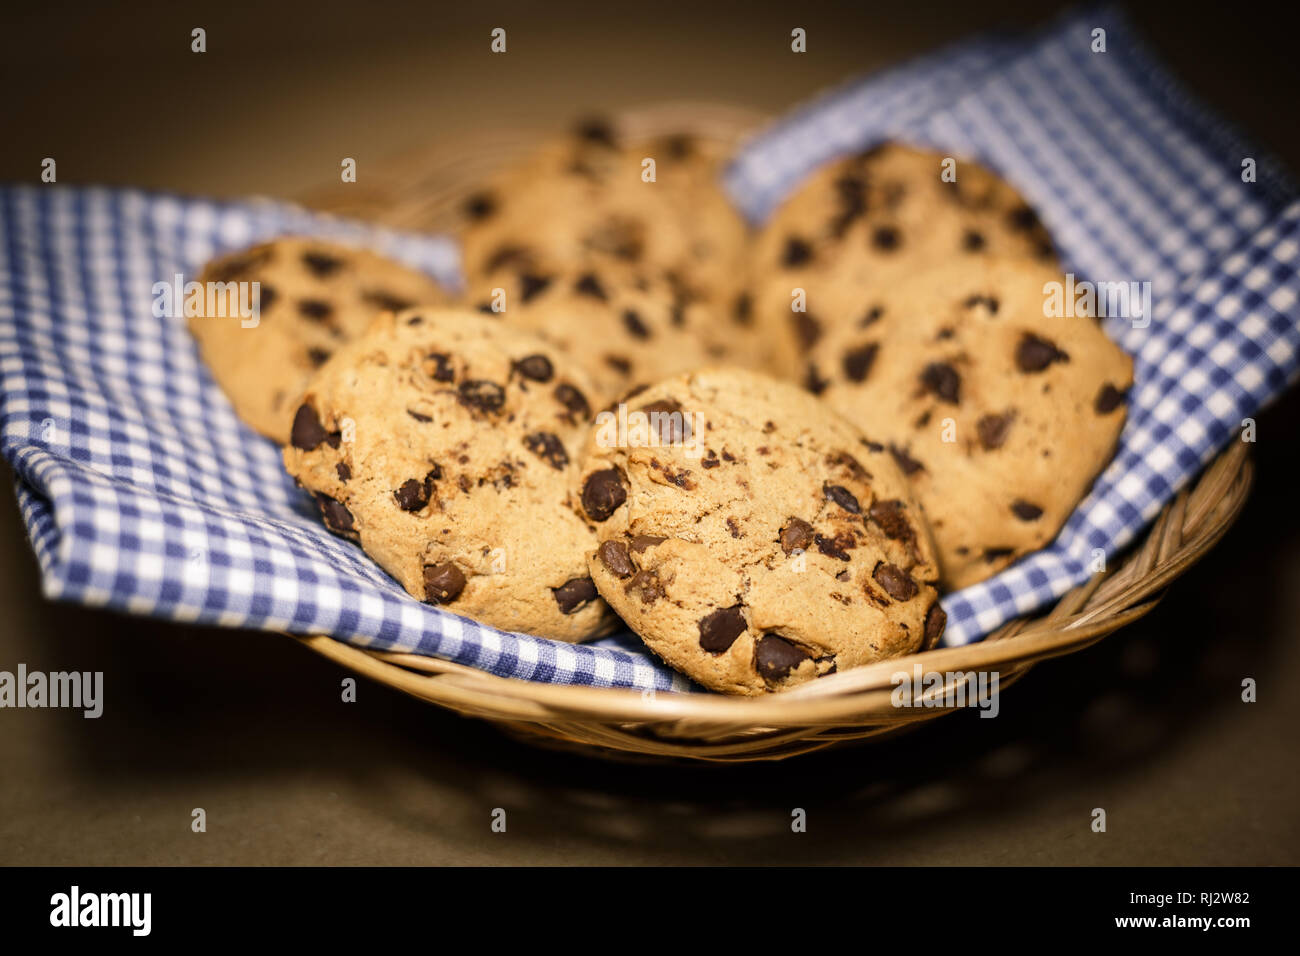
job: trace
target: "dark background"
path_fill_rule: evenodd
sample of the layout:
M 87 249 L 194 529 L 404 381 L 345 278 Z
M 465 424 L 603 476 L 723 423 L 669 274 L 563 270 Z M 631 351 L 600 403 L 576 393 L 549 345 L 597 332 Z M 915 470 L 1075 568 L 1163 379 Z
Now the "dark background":
M 1136 863 L 1296 863 L 1300 858 L 1300 698 L 1300 537 L 1295 499 L 1299 403 L 1294 394 L 1259 419 L 1258 486 L 1239 524 L 1149 617 L 1085 652 L 1042 665 L 1005 695 L 996 721 L 963 712 L 902 739 L 777 764 L 730 768 L 629 766 L 533 750 L 491 729 L 363 681 L 357 704 L 339 703 L 341 671 L 280 635 L 187 628 L 45 602 L 12 496 L 0 494 L 0 668 L 105 670 L 106 715 L 94 722 L 69 712 L 0 710 L 0 863 Z M 847 76 L 885 66 L 986 27 L 1041 24 L 1064 4 L 1016 2 L 762 5 L 322 3 L 300 8 L 267 4 L 110 5 L 33 4 L 0 13 L 0 180 L 37 181 L 42 157 L 56 157 L 60 182 L 100 182 L 233 196 L 257 193 L 290 198 L 337 179 L 340 156 L 356 156 L 362 173 L 405 148 L 498 124 L 561 125 L 577 113 L 681 98 L 730 101 L 777 113 Z M 1135 3 L 1129 14 L 1195 93 L 1296 169 L 1300 164 L 1294 39 L 1269 10 L 1254 4 L 1225 11 Z M 509 30 L 508 55 L 488 54 L 488 32 L 497 25 Z M 208 54 L 189 53 L 191 27 L 208 29 Z M 809 53 L 788 52 L 792 27 L 808 30 Z M 809 833 L 790 833 L 791 808 L 808 810 Z M 1258 679 L 1260 702 L 1240 703 L 1240 681 Z M 492 808 L 509 811 L 508 833 L 490 833 Z M 190 833 L 191 808 L 206 808 L 208 833 Z M 1092 808 L 1107 809 L 1109 832 L 1089 831 Z

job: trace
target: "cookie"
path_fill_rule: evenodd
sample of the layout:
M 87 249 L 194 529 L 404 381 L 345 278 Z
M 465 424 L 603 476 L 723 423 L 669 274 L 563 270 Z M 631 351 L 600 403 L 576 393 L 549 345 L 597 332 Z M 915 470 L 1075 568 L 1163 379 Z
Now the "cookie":
M 780 374 L 793 377 L 801 359 L 825 331 L 842 320 L 823 294 L 827 288 L 847 285 L 884 288 L 917 269 L 989 255 L 1021 256 L 1047 263 L 1056 262 L 1050 239 L 1031 207 L 1010 185 L 974 161 L 960 160 L 952 167 L 956 180 L 944 182 L 944 155 L 887 143 L 862 154 L 837 160 L 818 169 L 778 208 L 756 237 L 753 267 L 756 321 L 769 347 L 771 366 Z
M 202 283 L 260 283 L 259 314 L 255 320 L 240 318 L 235 295 L 213 297 L 211 314 L 206 295 L 202 314 L 189 318 L 189 326 L 200 347 L 202 357 L 242 420 L 264 435 L 282 443 L 287 442 L 297 397 L 310 376 L 344 343 L 363 331 L 378 311 L 446 301 L 446 296 L 435 282 L 423 274 L 366 251 L 310 238 L 282 237 L 208 263 L 198 279 Z
M 572 135 L 539 149 L 518 165 L 501 173 L 465 200 L 462 235 L 463 269 L 471 286 L 507 270 L 538 273 L 561 266 L 584 263 L 592 255 L 613 257 L 629 265 L 652 267 L 668 273 L 696 298 L 706 298 L 724 308 L 734 308 L 748 241 L 748 229 L 719 188 L 718 177 L 724 157 L 709 142 L 682 134 L 628 143 L 606 122 L 592 121 L 581 125 Z M 644 182 L 647 158 L 654 161 L 654 182 Z
M 327 528 L 354 540 L 415 598 L 502 629 L 576 642 L 607 632 L 616 622 L 591 582 L 585 558 L 595 544 L 594 534 L 568 502 L 575 461 L 591 411 L 591 385 L 556 347 L 475 312 L 418 309 L 380 315 L 363 335 L 340 348 L 309 382 L 293 417 L 291 438 L 283 453 L 286 469 L 315 497 Z
M 1132 362 L 1091 317 L 1044 317 L 1046 290 L 1065 278 L 1053 268 L 1019 259 L 998 260 L 989 258 L 938 266 L 881 290 L 837 289 L 833 306 L 852 321 L 831 332 L 812 349 L 806 377 L 823 400 L 893 451 L 925 509 L 938 547 L 943 585 L 959 589 L 977 582 L 1051 542 L 1112 454 L 1125 419 L 1125 396 L 1132 383 Z
M 705 369 L 661 382 L 630 398 L 623 428 L 598 416 L 588 437 L 574 497 L 600 541 L 588 562 L 597 590 L 657 655 L 704 686 L 727 693 L 756 694 L 781 690 L 828 674 L 935 645 L 946 621 L 936 598 L 937 564 L 923 514 L 890 455 L 807 393 L 763 375 L 736 369 Z
M 738 316 L 724 316 L 710 303 L 696 297 L 661 271 L 628 265 L 599 256 L 581 266 L 494 276 L 470 289 L 466 300 L 480 311 L 535 334 L 563 350 L 595 382 L 597 405 L 602 406 L 632 388 L 710 364 L 757 364 L 758 344 Z

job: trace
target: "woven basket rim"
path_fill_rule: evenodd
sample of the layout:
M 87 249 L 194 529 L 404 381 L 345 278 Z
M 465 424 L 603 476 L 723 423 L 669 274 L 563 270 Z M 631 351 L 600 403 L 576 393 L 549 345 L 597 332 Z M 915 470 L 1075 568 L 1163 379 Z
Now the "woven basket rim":
M 1238 517 L 1248 496 L 1254 472 L 1248 443 L 1235 440 L 1174 498 L 1112 568 L 1066 593 L 1045 614 L 1014 620 L 978 642 L 928 651 L 840 672 L 777 694 L 752 697 L 554 684 L 501 676 L 438 658 L 361 648 L 324 635 L 292 635 L 304 645 L 354 672 L 466 715 L 490 720 L 535 742 L 615 756 L 626 754 L 721 761 L 777 759 L 900 730 L 951 711 L 949 706 L 899 708 L 892 703 L 893 675 L 921 666 L 924 672 L 946 675 L 939 694 L 954 692 L 973 673 L 998 671 L 1000 690 L 1019 679 L 1038 661 L 1079 651 L 1151 611 L 1171 584 L 1218 541 Z M 445 231 L 451 227 L 459 201 L 485 173 L 529 149 L 545 133 L 527 129 L 493 132 L 480 143 L 437 144 L 397 156 L 378 187 L 362 194 L 320 189 L 303 197 L 306 203 L 325 210 L 424 231 Z M 735 146 L 770 118 L 758 111 L 716 103 L 675 102 L 649 105 L 618 114 L 619 126 L 637 136 L 684 131 Z

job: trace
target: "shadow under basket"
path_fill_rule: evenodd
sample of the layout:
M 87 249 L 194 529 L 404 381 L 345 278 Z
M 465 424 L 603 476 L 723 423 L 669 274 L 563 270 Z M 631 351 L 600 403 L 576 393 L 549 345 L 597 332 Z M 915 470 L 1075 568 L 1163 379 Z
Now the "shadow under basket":
M 783 693 L 751 698 L 555 685 L 498 677 L 464 665 L 411 654 L 363 650 L 321 635 L 296 638 L 317 652 L 358 673 L 467 716 L 487 719 L 527 742 L 619 759 L 686 759 L 719 762 L 774 760 L 905 730 L 955 709 L 945 705 L 981 672 L 997 671 L 1000 691 L 1023 676 L 1038 660 L 1077 652 L 1151 611 L 1171 583 L 1212 548 L 1237 518 L 1248 496 L 1253 470 L 1247 442 L 1235 441 L 1171 502 L 1117 565 L 1064 595 L 1046 615 L 1009 622 L 979 643 L 930 651 L 838 673 Z M 411 230 L 446 233 L 454 230 L 459 205 L 487 173 L 519 156 L 554 131 L 512 129 L 410 151 L 366 175 L 367 184 L 338 184 L 309 192 L 302 200 L 313 208 Z M 733 147 L 766 119 L 760 114 L 724 105 L 685 103 L 654 106 L 621 114 L 617 125 L 630 138 L 685 132 Z M 946 677 L 907 708 L 893 705 L 894 675 L 914 667 Z

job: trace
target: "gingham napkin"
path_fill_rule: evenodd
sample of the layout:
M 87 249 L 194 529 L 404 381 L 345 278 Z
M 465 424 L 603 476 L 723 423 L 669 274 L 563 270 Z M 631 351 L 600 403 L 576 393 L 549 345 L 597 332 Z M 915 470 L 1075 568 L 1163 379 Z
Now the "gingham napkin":
M 684 690 L 692 685 L 655 661 L 629 634 L 578 647 L 495 630 L 414 601 L 355 546 L 329 535 L 281 467 L 278 449 L 241 424 L 197 356 L 183 319 L 152 316 L 153 283 L 193 276 L 209 257 L 279 233 L 308 233 L 366 244 L 454 284 L 457 252 L 448 240 L 393 233 L 266 202 L 222 203 L 121 190 L 28 185 L 0 188 L 0 449 L 15 469 L 17 494 L 49 597 L 183 621 L 330 635 L 356 645 L 439 656 L 505 676 L 548 682 Z M 1053 545 L 989 580 L 946 598 L 949 644 L 973 641 L 1010 618 L 1040 608 L 1088 576 L 1094 550 L 1118 552 L 1241 426 L 1295 377 L 1300 343 L 1300 201 L 1276 163 L 1243 143 L 1186 97 L 1138 44 L 1119 15 L 1103 11 L 1078 14 L 1032 39 L 982 38 L 835 91 L 761 134 L 743 150 L 726 183 L 742 210 L 759 220 L 812 166 L 885 138 L 900 138 L 984 161 L 1007 177 L 1041 212 L 1071 270 L 1081 278 L 1152 282 L 1153 318 L 1146 329 L 1112 318 L 1107 329 L 1136 359 L 1136 381 L 1119 453 Z M 1106 29 L 1106 53 L 1092 52 L 1095 28 Z M 1241 181 L 1245 158 L 1255 159 L 1257 182 Z

